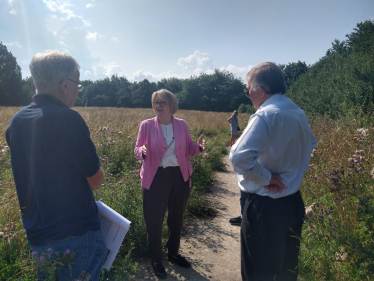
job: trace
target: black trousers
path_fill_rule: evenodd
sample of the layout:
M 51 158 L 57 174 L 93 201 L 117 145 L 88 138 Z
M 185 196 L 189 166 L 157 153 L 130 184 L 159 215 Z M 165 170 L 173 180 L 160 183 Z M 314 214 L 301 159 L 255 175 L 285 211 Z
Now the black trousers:
M 148 237 L 148 246 L 150 255 L 153 262 L 157 263 L 162 261 L 162 226 L 166 211 L 168 209 L 168 216 L 167 220 L 168 230 L 168 240 L 166 246 L 170 255 L 176 256 L 179 250 L 181 233 L 183 222 L 183 216 L 187 203 L 190 192 L 189 183 L 188 179 L 185 183 L 179 167 L 171 167 L 163 168 L 159 167 L 149 190 L 143 188 L 143 209 Z
M 294 194 L 278 199 L 273 199 L 267 196 L 260 196 L 256 194 L 246 193 L 247 198 L 244 207 L 241 229 L 241 268 L 242 280 L 260 281 L 283 280 L 288 281 L 297 280 L 298 268 L 298 258 L 302 227 L 305 213 L 304 204 L 299 191 Z

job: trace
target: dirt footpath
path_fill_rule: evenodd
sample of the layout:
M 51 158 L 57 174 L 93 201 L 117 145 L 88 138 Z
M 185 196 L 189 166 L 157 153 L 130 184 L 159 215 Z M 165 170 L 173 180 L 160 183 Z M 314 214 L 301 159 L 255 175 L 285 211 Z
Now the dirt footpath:
M 223 160 L 227 165 L 227 171 L 217 173 L 215 186 L 212 187 L 212 193 L 208 195 L 208 199 L 212 202 L 213 207 L 218 210 L 218 214 L 215 218 L 197 219 L 192 219 L 186 222 L 181 241 L 180 253 L 191 261 L 192 267 L 188 269 L 182 268 L 176 265 L 170 263 L 165 259 L 163 263 L 168 274 L 167 280 L 191 280 L 195 281 L 206 280 L 234 280 L 232 281 L 241 280 L 240 269 L 240 227 L 236 226 L 231 226 L 228 221 L 232 217 L 238 216 L 240 213 L 239 196 L 240 197 L 236 176 L 232 169 L 227 155 Z M 150 263 L 150 259 L 145 259 L 139 262 L 139 269 L 136 277 L 132 276 L 131 280 L 158 280 L 154 275 Z

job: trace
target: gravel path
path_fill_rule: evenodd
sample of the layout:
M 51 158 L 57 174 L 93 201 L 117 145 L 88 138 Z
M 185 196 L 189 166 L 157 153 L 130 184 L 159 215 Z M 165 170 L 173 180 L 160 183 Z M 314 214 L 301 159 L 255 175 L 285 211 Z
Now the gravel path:
M 180 267 L 172 264 L 166 260 L 162 261 L 168 274 L 167 280 L 191 280 L 195 281 L 206 280 L 241 280 L 240 269 L 240 227 L 229 225 L 228 219 L 240 215 L 239 192 L 236 176 L 232 169 L 227 155 L 223 160 L 227 165 L 227 171 L 217 173 L 215 185 L 212 188 L 212 193 L 208 195 L 208 199 L 212 202 L 213 207 L 218 211 L 218 215 L 213 218 L 202 218 L 192 219 L 186 222 L 182 237 L 180 251 L 192 264 L 192 268 L 186 269 Z M 158 280 L 154 275 L 150 263 L 150 259 L 144 259 L 139 262 L 139 269 L 137 275 L 132 277 L 130 280 Z

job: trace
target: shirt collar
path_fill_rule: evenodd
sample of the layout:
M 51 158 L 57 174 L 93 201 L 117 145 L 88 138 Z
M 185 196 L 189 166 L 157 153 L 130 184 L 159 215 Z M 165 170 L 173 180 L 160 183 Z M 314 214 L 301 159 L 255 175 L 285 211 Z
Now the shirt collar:
M 274 94 L 265 101 L 258 109 L 259 110 L 268 105 L 274 103 L 283 97 L 284 95 L 280 93 L 275 93 L 277 94 Z
M 33 102 L 39 105 L 44 104 L 54 104 L 54 105 L 67 107 L 63 102 L 56 98 L 48 94 L 34 94 L 32 98 L 32 102 Z

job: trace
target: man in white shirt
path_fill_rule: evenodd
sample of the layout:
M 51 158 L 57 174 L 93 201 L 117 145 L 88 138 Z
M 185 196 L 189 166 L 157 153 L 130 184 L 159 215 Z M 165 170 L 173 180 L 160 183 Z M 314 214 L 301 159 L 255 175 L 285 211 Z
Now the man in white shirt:
M 286 90 L 284 75 L 281 69 L 273 63 L 267 62 L 254 67 L 247 75 L 247 87 L 244 92 L 251 100 L 256 111 L 251 117 L 247 126 L 242 135 L 231 149 L 230 156 L 234 171 L 238 174 L 238 183 L 241 190 L 245 193 L 246 197 L 241 228 L 241 271 L 243 280 L 296 280 L 301 232 L 305 211 L 303 202 L 299 189 L 302 183 L 304 173 L 308 167 L 312 149 L 316 147 L 317 140 L 310 127 L 305 113 L 297 105 L 284 95 Z

